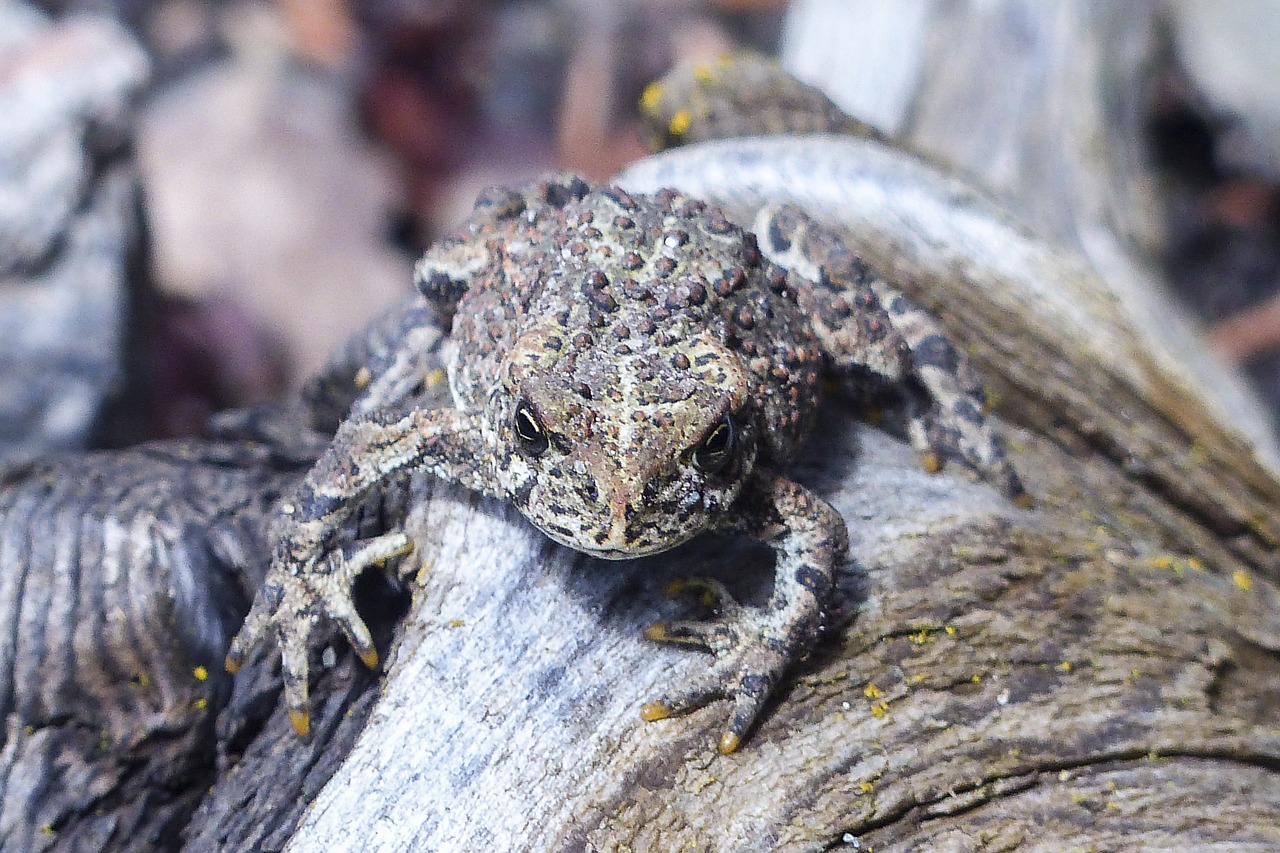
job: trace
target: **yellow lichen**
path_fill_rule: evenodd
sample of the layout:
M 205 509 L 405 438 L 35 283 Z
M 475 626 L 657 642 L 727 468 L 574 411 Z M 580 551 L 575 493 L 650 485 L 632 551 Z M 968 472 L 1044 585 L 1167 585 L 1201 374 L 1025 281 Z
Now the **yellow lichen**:
M 1198 440 L 1194 440 L 1188 450 L 1188 459 L 1194 463 L 1199 464 L 1204 464 L 1208 461 L 1209 455 L 1203 444 Z
M 447 376 L 444 370 L 437 368 L 426 373 L 424 377 L 425 386 L 430 389 L 438 386 L 446 380 Z
M 833 685 L 845 681 L 850 677 L 850 673 L 846 672 L 833 673 L 834 674 L 817 677 L 811 683 L 816 686 L 821 685 Z
M 883 700 L 875 702 L 871 705 L 871 714 L 877 719 L 881 719 L 887 715 L 889 710 L 889 703 Z
M 694 79 L 701 84 L 709 84 L 714 78 L 714 73 L 712 68 L 709 64 L 703 63 L 699 63 L 693 67 L 692 72 Z
M 883 698 L 883 691 L 878 686 L 873 683 L 869 683 L 864 689 L 863 693 L 866 698 L 873 700 Z
M 450 619 L 447 623 L 447 627 L 452 628 L 459 628 L 465 626 L 466 622 L 464 621 L 466 620 L 454 618 L 456 619 Z
M 689 130 L 691 123 L 691 116 L 688 110 L 678 110 L 672 117 L 669 123 L 668 130 L 672 136 L 680 136 L 684 134 Z
M 208 671 L 206 667 L 202 665 L 198 665 L 193 670 L 193 675 L 197 681 L 203 682 L 208 679 Z
M 718 783 L 718 776 L 710 775 L 702 778 L 692 783 L 691 787 L 694 793 L 698 793 Z
M 946 625 L 944 631 L 950 636 L 955 636 L 957 633 L 957 629 L 952 625 Z
M 984 389 L 983 400 L 983 404 L 984 412 L 989 412 L 994 410 L 999 407 L 1002 401 L 1002 396 L 989 386 Z
M 660 83 L 653 82 L 646 86 L 641 96 L 640 102 L 640 106 L 643 112 L 651 114 L 655 112 L 663 96 L 663 92 Z
M 1232 580 L 1238 588 L 1244 591 L 1251 591 L 1253 584 L 1252 579 L 1248 573 L 1242 569 L 1237 569 L 1232 576 Z
M 1205 571 L 1205 565 L 1203 561 L 1194 557 L 1183 557 L 1179 555 L 1165 554 L 1146 557 L 1145 564 L 1149 567 L 1162 570 L 1170 570 L 1177 574 L 1181 574 L 1189 570 L 1200 572 Z
M 192 706 L 195 710 L 203 710 L 207 708 L 208 704 L 208 700 L 204 697 L 200 697 L 193 701 Z
M 931 627 L 926 626 L 921 628 L 912 634 L 909 638 L 911 642 L 917 645 L 925 645 L 936 641 L 934 634 L 936 630 Z
M 1063 661 L 1058 665 L 1058 669 L 1064 672 L 1070 672 L 1073 667 L 1071 661 Z

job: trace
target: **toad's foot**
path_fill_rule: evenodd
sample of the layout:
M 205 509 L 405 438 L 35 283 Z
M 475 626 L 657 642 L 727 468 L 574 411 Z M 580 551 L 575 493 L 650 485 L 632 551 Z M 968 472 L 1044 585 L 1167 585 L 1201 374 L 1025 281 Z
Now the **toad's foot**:
M 679 621 L 654 625 L 645 632 L 650 639 L 706 648 L 715 656 L 715 663 L 685 684 L 642 708 L 642 717 L 648 721 L 686 713 L 724 696 L 734 701 L 729 723 L 718 744 L 722 753 L 735 752 L 788 668 L 813 648 L 823 628 L 831 598 L 835 569 L 844 559 L 849 544 L 844 520 L 830 505 L 801 486 L 781 476 L 763 471 L 757 473 L 721 530 L 746 532 L 776 550 L 774 592 L 763 609 L 744 609 L 718 584 L 711 581 L 686 582 L 681 590 L 701 594 L 708 605 L 717 605 L 724 621 Z
M 732 698 L 733 706 L 728 726 L 718 742 L 719 750 L 725 754 L 735 752 L 789 666 L 809 650 L 817 627 L 774 624 L 765 612 L 744 608 L 717 582 L 700 579 L 684 582 L 674 591 L 698 594 L 707 605 L 714 603 L 724 619 L 716 621 L 674 621 L 655 624 L 646 629 L 645 637 L 652 640 L 706 649 L 716 657 L 712 665 L 641 709 L 642 719 L 652 721 L 689 713 L 719 698 Z
M 265 633 L 274 632 L 282 654 L 282 670 L 286 703 L 291 724 L 299 736 L 307 736 L 310 728 L 308 705 L 308 641 L 313 629 L 322 617 L 327 617 L 338 625 L 364 663 L 371 668 L 378 666 L 378 654 L 367 627 L 357 612 L 351 596 L 352 584 L 365 568 L 411 552 L 413 544 L 403 533 L 389 533 L 371 539 L 356 541 L 300 562 L 281 558 L 288 548 L 277 549 L 277 555 L 242 627 L 230 645 L 225 664 L 227 672 L 236 672 Z

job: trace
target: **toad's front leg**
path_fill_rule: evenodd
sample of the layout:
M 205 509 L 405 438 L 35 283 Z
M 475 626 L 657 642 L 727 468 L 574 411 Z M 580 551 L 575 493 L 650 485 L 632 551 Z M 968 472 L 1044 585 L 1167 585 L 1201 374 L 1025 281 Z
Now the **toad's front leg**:
M 831 596 L 835 569 L 845 560 L 849 539 L 843 519 L 830 505 L 801 486 L 782 477 L 758 472 L 737 503 L 735 517 L 716 529 L 744 533 L 769 544 L 777 553 L 775 589 L 767 605 L 759 610 L 740 607 L 722 591 L 716 591 L 726 616 L 723 621 L 684 621 L 657 624 L 645 633 L 651 639 L 706 648 L 717 657 L 714 664 L 684 684 L 643 707 L 642 715 L 647 721 L 690 712 L 720 697 L 733 698 L 734 706 L 728 725 L 719 742 L 721 753 L 734 752 L 786 671 L 813 648 L 824 625 Z
M 483 492 L 487 479 L 478 462 L 488 457 L 479 445 L 481 432 L 476 419 L 449 408 L 432 411 L 414 410 L 393 419 L 375 416 L 348 420 L 339 428 L 334 440 L 271 525 L 272 563 L 242 627 L 232 642 L 225 660 L 228 671 L 235 672 L 265 633 L 274 633 L 281 649 L 286 703 L 294 729 L 303 736 L 310 730 L 307 707 L 308 639 L 316 623 L 324 616 L 335 621 L 365 663 L 376 667 L 377 653 L 366 625 L 357 613 L 351 597 L 352 584 L 364 568 L 408 552 L 413 546 L 406 535 L 397 531 L 361 541 L 342 541 L 348 520 L 370 491 L 396 472 L 410 467 Z

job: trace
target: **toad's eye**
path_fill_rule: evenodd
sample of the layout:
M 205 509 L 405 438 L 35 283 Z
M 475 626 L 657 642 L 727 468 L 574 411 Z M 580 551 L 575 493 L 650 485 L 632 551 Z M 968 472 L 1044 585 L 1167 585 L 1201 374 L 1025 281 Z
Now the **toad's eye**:
M 707 434 L 693 450 L 692 461 L 694 468 L 705 474 L 715 474 L 724 470 L 733 460 L 737 447 L 737 431 L 731 415 L 726 414 Z
M 549 440 L 547 434 L 530 405 L 523 401 L 517 407 L 514 417 L 514 429 L 524 451 L 531 456 L 536 457 L 545 453 L 549 446 Z

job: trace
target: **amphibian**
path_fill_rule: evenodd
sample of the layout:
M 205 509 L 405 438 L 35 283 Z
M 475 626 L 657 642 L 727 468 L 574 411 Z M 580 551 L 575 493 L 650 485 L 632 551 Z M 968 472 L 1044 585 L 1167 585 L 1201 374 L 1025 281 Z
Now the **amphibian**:
M 981 410 L 981 392 L 960 355 L 925 315 L 879 281 L 830 235 L 792 208 L 764 212 L 754 235 L 732 223 L 715 207 L 672 191 L 640 196 L 562 175 L 515 190 L 487 191 L 465 227 L 427 252 L 416 268 L 417 288 L 453 322 L 444 353 L 453 405 L 433 410 L 404 406 L 404 389 L 419 366 L 412 353 L 415 329 L 404 333 L 406 352 L 371 381 L 330 445 L 271 527 L 273 564 L 226 661 L 233 672 L 264 633 L 274 633 L 282 646 L 286 703 L 296 731 L 307 733 L 307 637 L 322 615 L 335 621 L 367 664 L 376 665 L 377 653 L 351 599 L 352 580 L 366 567 L 409 551 L 412 543 L 398 531 L 360 542 L 338 541 L 345 523 L 367 493 L 401 470 L 415 468 L 509 502 L 554 541 L 602 559 L 617 560 L 662 552 L 705 532 L 744 535 L 769 544 L 777 554 L 775 589 L 764 608 L 741 608 L 725 598 L 723 621 L 679 621 L 652 627 L 648 637 L 707 648 L 716 661 L 689 683 L 674 685 L 641 710 L 646 720 L 684 713 L 724 696 L 734 703 L 719 749 L 736 750 L 789 666 L 812 650 L 823 625 L 835 573 L 846 557 L 846 525 L 834 508 L 784 474 L 811 424 L 825 374 L 902 387 L 911 439 L 931 463 L 940 455 L 960 457 L 1017 499 L 1022 489 Z M 764 258 L 761 242 L 791 267 L 790 272 Z

